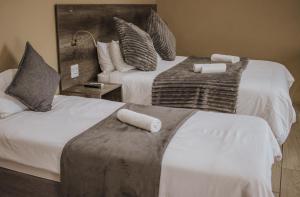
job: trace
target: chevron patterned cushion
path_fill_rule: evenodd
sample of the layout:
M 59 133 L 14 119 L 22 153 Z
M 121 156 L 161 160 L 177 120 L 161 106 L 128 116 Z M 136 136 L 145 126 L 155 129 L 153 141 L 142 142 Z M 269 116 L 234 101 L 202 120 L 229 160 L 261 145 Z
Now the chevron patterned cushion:
M 125 62 L 130 65 L 135 67 L 140 70 L 145 71 L 152 71 L 156 69 L 157 63 L 157 56 L 151 37 L 145 32 L 138 27 L 119 18 L 115 17 L 114 18 L 117 32 L 119 37 L 121 49 Z
M 155 11 L 151 10 L 151 13 L 149 17 L 147 27 L 147 31 L 153 40 L 154 46 L 157 52 L 161 57 L 164 60 L 171 61 L 175 59 L 176 55 L 176 39 L 172 32 L 169 29 L 167 25 Z

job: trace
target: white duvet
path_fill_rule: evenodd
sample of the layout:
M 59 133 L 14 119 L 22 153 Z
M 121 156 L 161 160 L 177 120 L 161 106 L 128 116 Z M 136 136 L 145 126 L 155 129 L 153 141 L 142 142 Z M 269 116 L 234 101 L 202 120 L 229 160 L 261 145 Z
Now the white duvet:
M 211 197 L 238 197 L 242 196 L 265 197 L 272 197 L 271 178 L 271 167 L 275 159 L 281 159 L 280 147 L 267 123 L 262 119 L 255 117 L 199 111 L 184 123 L 173 138 L 167 148 L 163 158 L 160 185 L 160 197 L 196 197 L 200 196 Z M 0 120 L 0 166 L 10 169 L 57 181 L 59 181 L 60 167 L 60 158 L 64 145 L 72 138 L 108 116 L 124 104 L 122 103 L 76 97 L 57 96 L 54 101 L 53 110 L 45 113 L 26 111 L 13 115 L 5 119 Z
M 269 124 L 276 138 L 280 144 L 283 144 L 288 136 L 291 126 L 296 120 L 296 116 L 289 93 L 289 90 L 294 81 L 294 79 L 288 70 L 283 65 L 274 62 L 257 60 L 250 60 L 246 70 L 243 73 L 239 89 L 239 93 L 237 107 L 237 113 L 240 114 L 257 116 L 266 120 Z M 158 74 L 176 65 L 187 58 L 185 57 L 177 56 L 175 61 L 165 61 L 161 60 L 158 64 L 157 71 L 146 72 L 135 70 L 124 72 L 115 71 L 110 74 L 110 83 L 119 83 L 123 85 L 123 101 L 127 103 L 134 103 L 138 104 L 151 105 L 151 94 L 153 81 Z

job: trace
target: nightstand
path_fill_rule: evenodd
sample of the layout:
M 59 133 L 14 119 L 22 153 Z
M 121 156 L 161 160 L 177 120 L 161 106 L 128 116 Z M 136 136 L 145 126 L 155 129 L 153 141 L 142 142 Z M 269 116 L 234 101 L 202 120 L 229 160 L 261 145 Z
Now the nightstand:
M 78 85 L 74 86 L 62 91 L 61 94 L 63 95 L 74 96 L 78 96 L 92 98 L 106 99 L 107 100 L 122 102 L 122 86 L 119 84 L 117 84 L 105 83 L 103 88 L 102 89 L 86 87 L 82 85 Z

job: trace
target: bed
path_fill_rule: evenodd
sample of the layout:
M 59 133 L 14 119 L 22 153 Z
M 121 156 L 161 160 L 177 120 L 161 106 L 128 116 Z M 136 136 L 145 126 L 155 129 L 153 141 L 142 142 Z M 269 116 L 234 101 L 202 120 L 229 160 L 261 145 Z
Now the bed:
M 281 64 L 274 62 L 258 60 L 250 60 L 245 71 L 243 72 L 240 85 L 237 106 L 237 114 L 251 115 L 260 117 L 266 120 L 269 124 L 276 138 L 280 144 L 283 144 L 287 138 L 292 125 L 296 120 L 296 116 L 289 93 L 289 90 L 295 80 L 287 69 Z M 135 70 L 124 72 L 114 71 L 109 74 L 109 81 L 112 83 L 118 83 L 122 84 L 124 102 L 134 103 L 138 104 L 151 105 L 151 99 L 152 85 L 155 77 L 186 59 L 186 57 L 181 56 L 177 56 L 175 60 L 171 62 L 160 60 L 156 71 L 146 72 Z
M 181 126 L 168 146 L 163 157 L 159 190 L 159 197 L 168 196 L 206 196 L 210 197 L 219 196 L 244 196 L 269 197 L 273 196 L 271 182 L 271 168 L 274 161 L 281 158 L 281 150 L 267 123 L 260 118 L 240 115 L 232 115 L 219 113 L 198 111 Z M 56 96 L 53 103 L 53 109 L 49 112 L 41 113 L 26 111 L 13 115 L 5 119 L 0 120 L 0 168 L 12 170 L 10 173 L 0 170 L 0 194 L 5 195 L 7 191 L 11 191 L 7 185 L 9 178 L 5 177 L 13 172 L 23 177 L 37 178 L 53 185 L 60 183 L 60 160 L 63 148 L 70 139 L 79 134 L 98 122 L 104 119 L 117 109 L 124 105 L 124 103 L 78 97 Z M 37 196 L 39 189 L 47 187 L 32 187 L 26 187 L 24 191 L 30 191 L 32 196 Z M 14 192 L 21 192 L 16 188 Z

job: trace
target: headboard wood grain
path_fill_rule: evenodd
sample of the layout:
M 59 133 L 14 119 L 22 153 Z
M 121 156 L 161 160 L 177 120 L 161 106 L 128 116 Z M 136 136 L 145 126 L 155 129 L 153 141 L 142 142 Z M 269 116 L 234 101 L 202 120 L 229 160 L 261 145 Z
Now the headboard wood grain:
M 78 41 L 77 46 L 71 46 L 72 37 L 75 32 L 79 30 L 85 30 L 91 32 L 97 41 L 109 42 L 109 41 L 118 39 L 115 29 L 113 19 L 114 16 L 124 19 L 127 21 L 135 24 L 143 29 L 145 29 L 147 19 L 151 9 L 156 10 L 156 4 L 150 4 L 90 4 L 88 5 L 84 4 L 78 5 L 80 4 L 72 5 L 64 4 L 55 6 L 57 41 L 57 46 L 59 70 L 61 77 L 60 91 L 64 90 L 72 86 L 96 79 L 100 69 L 98 62 L 96 49 L 87 35 L 81 33 L 78 37 Z M 79 77 L 71 79 L 70 70 L 70 66 L 74 64 L 79 64 Z

